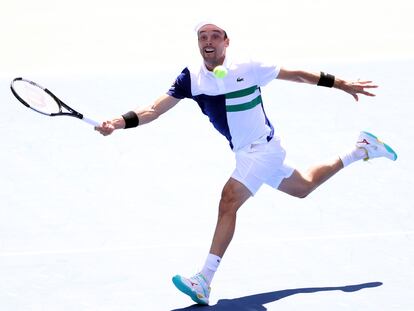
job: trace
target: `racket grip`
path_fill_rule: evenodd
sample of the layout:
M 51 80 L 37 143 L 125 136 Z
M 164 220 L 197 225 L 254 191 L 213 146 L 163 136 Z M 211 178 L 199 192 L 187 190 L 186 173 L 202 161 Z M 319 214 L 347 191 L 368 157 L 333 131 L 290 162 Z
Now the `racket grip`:
M 84 116 L 83 116 L 82 120 L 87 123 L 91 125 L 96 127 L 101 125 L 101 123 L 94 120 L 88 118 Z

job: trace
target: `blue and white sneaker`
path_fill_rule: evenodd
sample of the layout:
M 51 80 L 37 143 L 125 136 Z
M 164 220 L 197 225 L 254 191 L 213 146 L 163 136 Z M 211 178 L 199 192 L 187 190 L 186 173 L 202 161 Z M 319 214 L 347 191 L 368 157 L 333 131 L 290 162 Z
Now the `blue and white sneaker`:
M 208 305 L 209 303 L 210 288 L 204 276 L 200 272 L 194 276 L 190 278 L 185 278 L 179 275 L 173 276 L 172 280 L 175 286 L 182 292 L 187 295 L 191 297 L 192 300 L 198 304 L 204 305 Z
M 359 136 L 356 146 L 358 148 L 365 150 L 366 154 L 364 161 L 375 158 L 381 157 L 385 157 L 389 159 L 394 161 L 397 159 L 397 155 L 395 151 L 388 145 L 379 140 L 376 136 L 368 132 L 362 131 Z

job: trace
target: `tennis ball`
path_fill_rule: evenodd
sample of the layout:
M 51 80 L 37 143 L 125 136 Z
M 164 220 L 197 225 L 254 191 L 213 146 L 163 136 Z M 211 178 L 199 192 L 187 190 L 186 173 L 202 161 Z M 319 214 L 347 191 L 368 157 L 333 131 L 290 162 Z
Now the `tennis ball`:
M 220 65 L 218 66 L 216 66 L 213 70 L 213 72 L 216 78 L 220 78 L 221 79 L 227 76 L 228 72 L 228 71 L 224 66 Z

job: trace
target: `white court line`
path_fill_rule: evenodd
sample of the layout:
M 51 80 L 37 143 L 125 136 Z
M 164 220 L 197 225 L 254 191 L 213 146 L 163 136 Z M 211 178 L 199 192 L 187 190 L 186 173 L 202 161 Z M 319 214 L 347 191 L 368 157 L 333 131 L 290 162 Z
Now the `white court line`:
M 291 237 L 293 238 L 288 237 L 279 239 L 277 240 L 284 241 L 295 241 L 316 240 L 339 239 L 345 239 L 364 238 L 377 237 L 400 236 L 405 236 L 414 235 L 414 230 L 412 231 L 400 231 L 388 232 L 366 233 L 341 234 L 328 236 L 326 235 L 317 236 L 295 237 Z
M 359 233 L 345 234 L 329 235 L 309 236 L 287 237 L 277 238 L 272 238 L 272 241 L 277 242 L 296 242 L 316 240 L 329 240 L 352 239 L 374 238 L 393 237 L 402 237 L 407 238 L 414 235 L 414 230 L 408 231 L 400 231 L 388 232 L 366 233 Z M 268 244 L 269 240 L 260 241 L 262 240 L 255 240 L 254 243 L 256 245 Z M 248 241 L 244 241 L 236 244 L 243 245 L 251 244 L 254 242 Z
M 111 252 L 126 252 L 141 251 L 147 249 L 160 248 L 177 247 L 177 245 L 154 245 L 150 246 L 135 247 L 111 248 L 99 248 L 77 249 L 53 250 L 26 251 L 18 251 L 4 252 L 0 252 L 0 257 L 25 256 L 50 255 L 80 254 L 98 253 Z
M 188 244 L 160 244 L 156 245 L 150 245 L 138 247 L 103 248 L 76 249 L 56 250 L 23 251 L 0 252 L 0 257 L 27 256 L 52 255 L 79 254 L 104 253 L 105 252 L 129 252 L 140 251 L 148 249 L 167 248 L 179 248 L 177 247 L 189 248 Z M 414 231 L 397 231 L 393 232 L 365 233 L 344 234 L 327 236 L 322 236 L 291 237 L 277 238 L 271 239 L 277 242 L 302 241 L 313 240 L 351 239 L 378 237 L 409 236 L 414 235 Z M 249 242 L 243 242 L 239 243 L 235 243 L 233 244 L 242 245 L 249 244 Z M 258 240 L 253 242 L 257 244 Z

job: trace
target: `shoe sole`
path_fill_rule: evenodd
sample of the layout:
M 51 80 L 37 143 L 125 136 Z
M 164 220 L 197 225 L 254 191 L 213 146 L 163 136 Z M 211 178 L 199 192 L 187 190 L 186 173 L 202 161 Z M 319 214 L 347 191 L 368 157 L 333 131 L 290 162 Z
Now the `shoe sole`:
M 180 276 L 177 275 L 172 278 L 172 280 L 173 284 L 177 287 L 176 288 L 185 294 L 189 296 L 190 296 L 191 299 L 198 304 L 204 305 L 208 305 L 209 304 L 199 299 L 196 293 L 189 288 L 185 283 L 183 283 Z
M 388 152 L 393 155 L 393 159 L 390 160 L 396 161 L 398 157 L 397 153 L 387 144 L 379 140 L 376 136 L 371 133 L 364 131 L 362 132 L 369 136 L 373 138 L 382 144 L 384 144 L 383 145 L 387 151 Z

